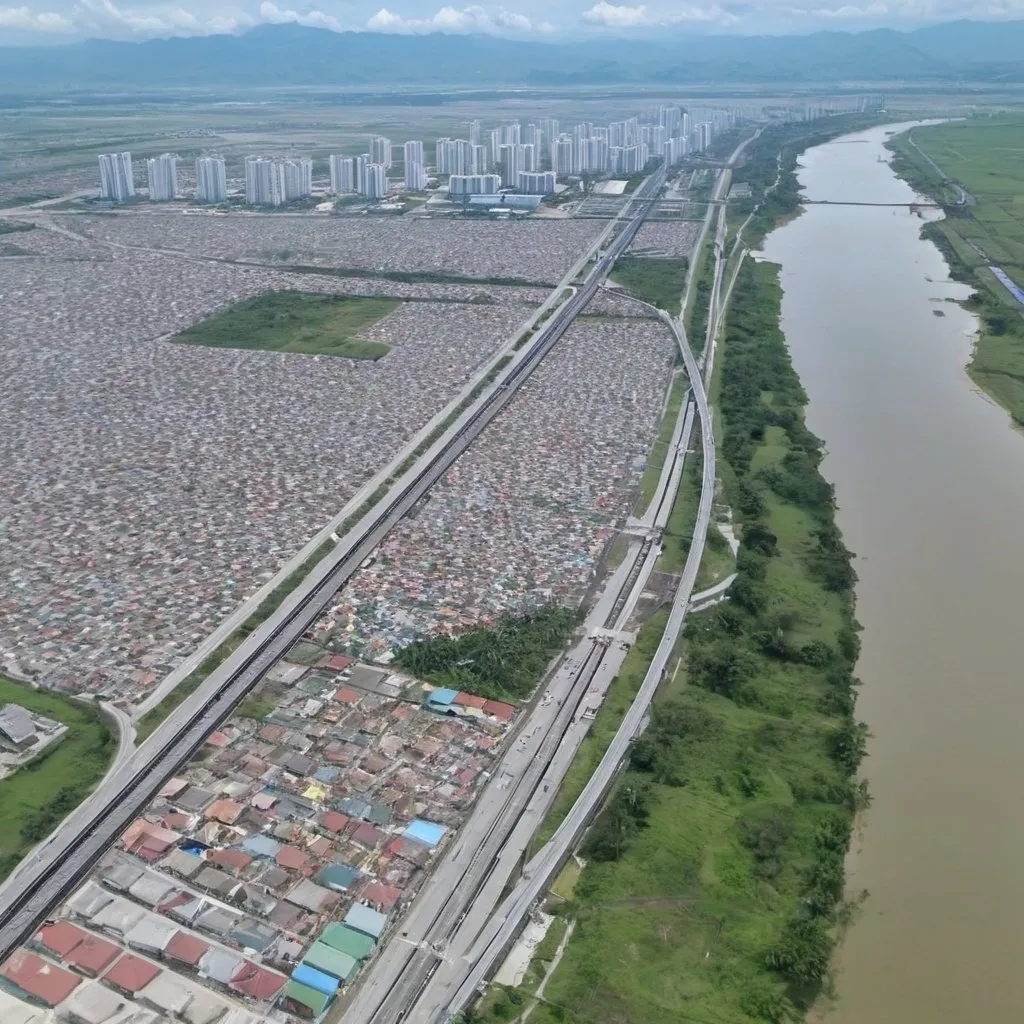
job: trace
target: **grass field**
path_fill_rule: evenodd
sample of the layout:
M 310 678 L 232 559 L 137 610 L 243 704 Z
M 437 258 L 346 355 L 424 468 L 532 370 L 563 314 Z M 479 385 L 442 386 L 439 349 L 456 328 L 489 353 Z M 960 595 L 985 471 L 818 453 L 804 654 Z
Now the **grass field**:
M 679 374 L 674 377 L 663 417 L 660 425 L 658 434 L 651 447 L 640 483 L 638 500 L 634 510 L 634 515 L 641 516 L 646 512 L 655 494 L 683 399 L 688 389 L 688 383 L 684 375 Z
M 182 332 L 172 340 L 179 343 L 212 347 L 337 356 L 353 359 L 377 360 L 388 353 L 389 347 L 384 344 L 359 338 L 358 333 L 399 307 L 400 302 L 392 299 L 339 296 L 277 290 L 243 302 Z
M 0 705 L 15 703 L 44 716 L 65 723 L 69 729 L 56 744 L 0 782 L 0 878 L 6 877 L 28 850 L 51 831 L 66 813 L 79 803 L 104 775 L 116 750 L 116 743 L 97 707 L 49 691 L 37 691 L 0 676 Z
M 561 913 L 578 924 L 530 1024 L 688 1024 L 748 1024 L 799 1020 L 823 982 L 842 904 L 843 860 L 857 795 L 854 777 L 861 749 L 852 714 L 852 665 L 856 655 L 849 560 L 832 522 L 831 491 L 816 472 L 821 447 L 802 424 L 803 396 L 777 326 L 780 294 L 775 266 L 748 263 L 740 274 L 719 366 L 723 429 L 719 456 L 730 460 L 722 479 L 744 530 L 736 592 L 732 602 L 691 619 L 684 640 L 686 670 L 670 677 L 655 699 L 650 728 L 635 745 L 629 766 L 581 847 L 587 865 Z M 511 1020 L 525 993 L 516 999 L 496 999 L 482 1005 L 481 1021 Z
M 988 267 L 999 266 L 1019 285 L 1024 287 L 1024 115 L 972 119 L 916 129 L 893 140 L 894 168 L 916 188 L 946 204 L 946 220 L 929 224 L 925 231 L 943 251 L 956 277 L 976 288 L 976 298 L 969 303 L 981 316 L 983 326 L 970 368 L 973 378 L 1011 413 L 1017 423 L 1024 423 L 1024 309 L 999 282 Z M 920 155 L 922 150 L 944 173 L 969 192 L 976 202 L 965 206 L 955 204 L 959 193 Z
M 656 306 L 676 317 L 680 311 L 680 302 L 688 263 L 686 258 L 666 258 L 622 257 L 617 261 L 612 278 L 635 296 Z

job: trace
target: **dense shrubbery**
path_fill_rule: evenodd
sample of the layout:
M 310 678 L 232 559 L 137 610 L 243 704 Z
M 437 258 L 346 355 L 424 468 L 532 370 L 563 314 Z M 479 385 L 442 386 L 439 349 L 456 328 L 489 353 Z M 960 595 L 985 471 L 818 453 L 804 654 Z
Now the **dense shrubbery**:
M 568 608 L 550 603 L 535 612 L 502 618 L 494 629 L 478 628 L 455 638 L 441 636 L 419 641 L 402 650 L 396 657 L 396 664 L 418 677 L 440 685 L 494 699 L 513 700 L 527 697 L 537 685 L 548 663 L 565 644 L 575 625 L 575 616 Z
M 750 1019 L 770 1021 L 795 1020 L 816 996 L 827 971 L 844 884 L 843 862 L 859 792 L 854 779 L 864 753 L 865 731 L 853 718 L 853 668 L 858 649 L 852 590 L 856 576 L 834 520 L 834 491 L 818 472 L 823 446 L 803 423 L 806 396 L 793 369 L 778 324 L 780 293 L 771 268 L 747 263 L 739 276 L 727 325 L 719 402 L 724 429 L 719 448 L 729 459 L 728 492 L 743 530 L 729 602 L 691 619 L 685 635 L 688 687 L 680 696 L 656 700 L 648 729 L 633 746 L 628 771 L 587 837 L 582 853 L 596 863 L 576 887 L 583 906 L 592 906 L 609 881 L 601 872 L 620 860 L 636 861 L 651 846 L 646 834 L 663 831 L 673 792 L 692 792 L 691 800 L 715 803 L 732 821 L 693 866 L 680 856 L 679 885 L 684 890 L 711 868 L 723 844 L 743 850 L 749 882 L 739 882 L 734 926 L 742 931 L 748 914 L 757 916 L 763 933 L 774 937 L 750 948 L 742 973 L 733 977 L 731 998 Z M 799 575 L 806 603 L 795 601 L 789 588 L 780 588 L 774 566 L 781 559 Z M 799 533 L 779 538 L 777 516 L 799 515 Z M 827 628 L 813 622 L 815 603 L 829 605 Z M 772 458 L 754 457 L 772 429 Z M 723 899 L 720 881 L 702 893 L 710 901 Z M 773 894 L 751 903 L 749 885 Z

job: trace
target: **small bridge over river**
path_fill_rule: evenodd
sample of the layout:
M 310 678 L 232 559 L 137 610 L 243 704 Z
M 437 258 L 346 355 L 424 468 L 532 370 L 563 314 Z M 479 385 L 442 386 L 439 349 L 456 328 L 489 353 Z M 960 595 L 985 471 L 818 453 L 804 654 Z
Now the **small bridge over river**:
M 924 209 L 941 209 L 940 204 L 925 202 L 893 203 L 878 202 L 823 200 L 801 199 L 802 203 L 810 205 L 829 205 L 875 207 L 906 208 L 911 210 Z

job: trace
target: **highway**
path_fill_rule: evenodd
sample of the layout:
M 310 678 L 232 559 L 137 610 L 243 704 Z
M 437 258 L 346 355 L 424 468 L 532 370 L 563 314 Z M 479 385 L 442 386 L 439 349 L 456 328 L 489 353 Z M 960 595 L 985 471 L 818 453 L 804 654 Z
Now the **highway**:
M 504 862 L 511 873 L 527 846 L 519 841 L 502 850 L 492 873 L 499 873 L 501 885 L 477 884 L 471 877 L 464 889 L 479 889 L 462 898 L 468 904 L 453 932 L 440 931 L 414 959 L 395 956 L 391 951 L 361 984 L 357 997 L 342 1013 L 345 1024 L 437 1024 L 450 1020 L 472 1000 L 516 937 L 523 921 L 581 837 L 621 767 L 632 744 L 646 724 L 650 703 L 663 679 L 689 607 L 706 540 L 715 491 L 715 442 L 702 370 L 692 352 L 682 322 L 656 311 L 673 331 L 692 389 L 680 412 L 657 495 L 642 526 L 667 522 L 680 478 L 692 428 L 694 406 L 700 418 L 703 459 L 702 487 L 691 546 L 675 593 L 666 629 L 642 685 L 599 765 L 552 838 L 523 869 L 519 880 L 495 912 L 493 908 L 507 882 L 497 868 Z M 551 790 L 561 781 L 577 748 L 570 746 L 548 765 L 541 792 L 527 793 L 522 818 L 513 834 L 538 828 L 553 797 Z M 725 220 L 721 213 L 716 240 L 716 280 L 720 282 Z M 708 325 L 711 338 L 717 332 L 719 288 L 713 291 Z M 661 545 L 651 543 L 642 556 L 646 572 L 653 570 Z M 732 174 L 727 167 L 720 173 L 713 197 L 726 195 Z M 431 916 L 429 891 L 416 908 L 422 916 Z M 734 150 L 729 165 L 739 158 L 749 139 Z M 706 235 L 714 208 L 710 206 L 701 235 Z M 467 824 L 460 835 L 474 835 Z M 647 581 L 641 571 L 636 578 Z
M 391 460 L 359 488 L 341 510 L 301 549 L 294 554 L 270 580 L 229 614 L 203 642 L 154 688 L 132 711 L 132 718 L 137 720 L 151 710 L 225 642 L 253 614 L 263 601 L 307 561 L 325 543 L 331 540 L 344 522 L 351 518 L 374 493 L 396 475 L 402 466 L 414 453 L 459 407 L 499 364 L 505 358 L 513 354 L 518 341 L 537 325 L 538 321 L 561 301 L 562 295 L 603 246 L 631 204 L 626 204 L 618 216 L 612 219 L 591 245 L 580 256 L 546 298 L 486 362 L 482 364 L 457 395 L 415 434 Z M 154 250 L 164 255 L 166 250 Z M 72 236 L 87 240 L 86 236 Z
M 584 636 L 559 666 L 479 796 L 472 813 L 437 865 L 401 924 L 401 931 L 367 970 L 342 1008 L 342 1020 L 365 1024 L 397 1021 L 425 988 L 441 961 L 458 965 L 493 912 L 556 797 L 559 788 L 624 657 L 632 635 L 623 632 L 649 580 L 661 551 L 660 536 L 666 527 L 679 485 L 693 424 L 693 405 L 684 401 L 679 411 L 655 493 L 643 517 L 633 523 L 628 555 L 607 581 L 584 625 Z
M 607 251 L 599 257 L 583 285 L 511 359 L 471 405 L 395 483 L 384 499 L 363 517 L 266 622 L 207 679 L 188 700 L 172 712 L 148 740 L 103 781 L 100 788 L 69 817 L 12 884 L 0 888 L 0 960 L 6 959 L 82 881 L 91 867 L 154 796 L 166 780 L 200 748 L 211 731 L 224 721 L 272 666 L 290 649 L 391 529 L 421 499 L 503 409 L 595 293 L 619 255 L 631 243 L 663 181 L 665 171 L 658 171 L 641 185 L 631 201 L 639 208 L 622 227 Z M 586 677 L 595 658 L 578 672 L 571 694 L 595 676 Z

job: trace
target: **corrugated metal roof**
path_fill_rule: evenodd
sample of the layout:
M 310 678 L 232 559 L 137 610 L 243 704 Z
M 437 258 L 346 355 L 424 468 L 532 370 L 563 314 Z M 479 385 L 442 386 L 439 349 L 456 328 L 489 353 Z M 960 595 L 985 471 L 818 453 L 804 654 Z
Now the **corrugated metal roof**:
M 345 923 L 353 928 L 370 936 L 375 939 L 379 938 L 386 926 L 387 918 L 384 914 L 358 903 L 354 903 L 349 909 L 345 917 Z
M 293 972 L 292 980 L 332 997 L 336 993 L 339 986 L 339 980 L 313 967 L 300 963 Z
M 319 941 L 341 951 L 358 960 L 362 960 L 371 955 L 377 945 L 374 938 L 345 924 L 334 922 L 327 925 L 320 936 Z
M 355 958 L 344 952 L 330 946 L 323 942 L 318 941 L 311 946 L 304 957 L 302 962 L 331 975 L 345 983 L 358 967 L 358 962 Z

